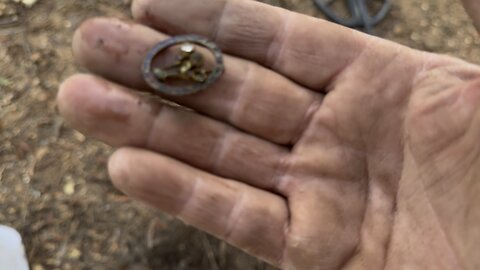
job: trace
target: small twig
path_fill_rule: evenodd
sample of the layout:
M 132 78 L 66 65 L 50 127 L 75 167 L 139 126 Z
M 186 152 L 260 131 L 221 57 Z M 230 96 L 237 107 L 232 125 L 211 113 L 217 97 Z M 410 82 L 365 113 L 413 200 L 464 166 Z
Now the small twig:
M 3 176 L 5 169 L 5 167 L 3 166 L 1 167 L 0 168 L 0 182 L 4 181 L 3 180 Z
M 60 138 L 62 131 L 63 125 L 64 123 L 62 118 L 61 117 L 57 117 L 54 121 L 53 128 L 53 135 L 56 141 Z
M 221 269 L 224 269 L 226 265 L 226 254 L 227 244 L 223 241 L 220 242 L 219 251 L 219 260 Z
M 206 249 L 207 256 L 209 260 L 211 267 L 211 269 L 216 270 L 220 270 L 220 269 L 216 261 L 215 256 L 213 249 L 209 240 L 205 234 L 202 235 L 204 248 Z
M 9 28 L 17 26 L 22 24 L 26 21 L 25 18 L 25 11 L 24 7 L 20 4 L 16 4 L 17 8 L 16 7 L 17 12 L 18 13 L 10 16 L 8 16 L 0 17 L 0 28 Z
M 164 228 L 165 226 L 163 222 L 158 218 L 153 218 L 150 222 L 147 228 L 146 235 L 146 244 L 148 249 L 153 249 L 158 242 L 158 239 L 156 239 L 156 233 L 160 228 Z
M 13 16 L 4 17 L 0 17 L 0 28 L 8 28 L 18 26 L 22 21 L 18 15 L 11 15 Z
M 25 24 L 27 20 L 26 19 L 26 14 L 25 10 L 23 6 L 19 4 L 16 4 L 17 8 L 16 7 L 17 14 L 8 16 L 1 16 L 0 19 L 0 35 L 2 36 L 6 36 L 25 32 L 26 31 Z

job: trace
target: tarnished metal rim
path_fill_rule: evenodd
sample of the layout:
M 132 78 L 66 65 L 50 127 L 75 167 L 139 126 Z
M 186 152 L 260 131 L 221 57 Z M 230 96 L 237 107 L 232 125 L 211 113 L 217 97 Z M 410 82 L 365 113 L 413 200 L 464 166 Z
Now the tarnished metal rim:
M 153 48 L 149 52 L 146 57 L 143 64 L 142 71 L 144 79 L 147 83 L 156 93 L 174 96 L 179 96 L 193 94 L 203 90 L 209 87 L 219 79 L 225 70 L 222 51 L 220 49 L 215 43 L 203 37 L 195 35 L 183 35 L 181 36 L 176 36 L 159 43 Z M 216 64 L 208 78 L 204 83 L 197 83 L 187 86 L 173 86 L 160 82 L 153 73 L 153 69 L 152 67 L 153 61 L 158 54 L 171 47 L 183 43 L 191 43 L 199 45 L 208 49 L 214 56 Z

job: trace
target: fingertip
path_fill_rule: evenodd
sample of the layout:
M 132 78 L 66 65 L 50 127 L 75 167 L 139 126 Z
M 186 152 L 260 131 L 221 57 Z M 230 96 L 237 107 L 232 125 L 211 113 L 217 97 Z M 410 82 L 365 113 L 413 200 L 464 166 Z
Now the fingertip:
M 159 41 L 164 39 L 164 36 L 147 27 L 123 20 L 113 18 L 97 17 L 86 21 L 77 29 L 74 35 L 72 47 L 75 59 L 79 64 L 94 73 L 106 78 L 134 88 L 143 89 L 147 87 L 143 79 L 140 68 L 144 58 L 151 46 Z
M 132 40 L 126 40 L 125 38 L 132 29 L 132 24 L 123 20 L 112 18 L 99 17 L 86 20 L 81 24 L 74 34 L 72 47 L 75 59 L 79 64 L 98 74 L 108 78 L 113 77 L 111 65 L 114 64 L 119 65 L 122 58 L 127 57 L 130 51 Z
M 165 173 L 167 174 L 166 179 L 169 179 L 168 172 L 166 172 L 165 167 L 167 165 L 167 160 L 160 155 L 142 149 L 129 147 L 122 147 L 114 152 L 109 159 L 108 164 L 108 170 L 109 176 L 114 186 L 121 191 L 131 197 L 144 201 L 150 201 L 152 196 L 155 198 L 163 193 L 157 189 L 161 186 L 165 185 L 165 182 L 162 182 L 159 177 L 165 177 Z
M 132 164 L 131 159 L 135 154 L 131 148 L 125 147 L 117 150 L 110 156 L 107 167 L 108 167 L 109 176 L 114 186 L 118 189 L 127 194 L 128 186 L 130 185 L 130 181 L 129 172 L 131 172 L 130 165 Z
M 130 116 L 132 108 L 136 101 L 135 97 L 122 87 L 111 83 L 94 75 L 78 74 L 67 79 L 60 87 L 57 97 L 59 112 L 70 125 L 81 132 L 102 140 L 110 139 L 109 144 L 117 144 L 119 140 L 123 142 L 126 139 L 118 138 L 114 141 L 111 137 L 122 129 L 124 130 Z
M 141 22 L 145 22 L 148 17 L 148 9 L 146 9 L 147 4 L 148 0 L 134 0 L 132 3 L 131 7 L 131 11 L 133 18 L 137 21 Z
M 100 46 L 102 42 L 101 33 L 102 31 L 108 23 L 108 18 L 98 17 L 89 19 L 83 22 L 76 30 L 73 37 L 72 47 L 74 56 L 76 60 L 80 65 L 88 67 L 89 60 L 88 53 L 89 48 L 94 48 Z
M 71 120 L 72 112 L 76 110 L 78 106 L 86 105 L 85 98 L 89 93 L 90 89 L 95 89 L 92 85 L 95 78 L 93 75 L 83 74 L 77 74 L 72 76 L 67 79 L 59 86 L 59 90 L 57 94 L 57 104 L 61 115 L 68 119 L 66 120 Z

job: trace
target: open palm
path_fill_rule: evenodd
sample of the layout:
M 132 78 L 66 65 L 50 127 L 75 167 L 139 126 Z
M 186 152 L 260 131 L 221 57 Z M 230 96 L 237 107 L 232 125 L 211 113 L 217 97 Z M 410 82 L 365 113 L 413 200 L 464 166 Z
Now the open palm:
M 94 19 L 84 23 L 75 35 L 74 49 L 77 60 L 102 78 L 89 75 L 75 75 L 62 85 L 58 98 L 61 113 L 77 129 L 120 148 L 110 160 L 109 169 L 113 181 L 125 193 L 219 237 L 277 266 L 287 269 L 365 270 L 402 269 L 480 269 L 480 258 L 475 254 L 480 246 L 480 212 L 474 209 L 480 202 L 480 143 L 480 68 L 456 59 L 417 51 L 326 22 L 255 2 L 242 0 L 135 0 L 132 11 L 139 24 L 110 19 Z M 196 95 L 177 98 L 172 100 L 193 110 L 158 103 L 130 90 L 148 90 L 141 74 L 141 64 L 149 48 L 168 36 L 186 33 L 200 34 L 215 40 L 226 54 L 226 71 L 221 80 L 211 88 Z

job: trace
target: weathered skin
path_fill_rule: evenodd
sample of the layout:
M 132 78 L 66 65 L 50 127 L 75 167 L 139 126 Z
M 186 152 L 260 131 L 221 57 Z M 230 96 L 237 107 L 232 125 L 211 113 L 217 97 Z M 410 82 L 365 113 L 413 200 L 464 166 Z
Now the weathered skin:
M 120 148 L 110 160 L 109 171 L 115 185 L 127 194 L 226 240 L 250 253 L 284 269 L 359 270 L 480 270 L 480 213 L 477 209 L 480 200 L 480 67 L 452 58 L 418 51 L 325 22 L 251 1 L 237 0 L 137 0 L 132 2 L 135 20 L 151 27 L 109 19 L 93 19 L 82 25 L 75 35 L 74 50 L 78 60 L 101 78 L 90 75 L 75 75 L 63 84 L 58 95 L 59 108 L 63 116 L 80 131 Z M 226 54 L 224 75 L 212 88 L 198 94 L 173 100 L 194 111 L 154 103 L 127 89 L 147 90 L 139 68 L 148 49 L 166 36 L 161 31 L 173 34 L 193 33 L 206 36 L 216 41 Z

